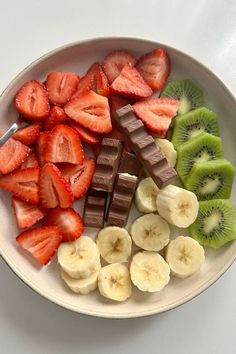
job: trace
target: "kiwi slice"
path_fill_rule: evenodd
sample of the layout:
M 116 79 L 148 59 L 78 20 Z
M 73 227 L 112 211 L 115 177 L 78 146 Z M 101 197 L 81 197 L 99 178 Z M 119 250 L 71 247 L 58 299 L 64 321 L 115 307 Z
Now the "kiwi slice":
M 204 107 L 197 109 L 179 117 L 174 120 L 175 122 L 174 128 L 171 140 L 175 147 L 180 145 L 193 138 L 202 132 L 206 132 L 218 136 L 219 134 L 219 130 L 217 118 L 216 114 Z
M 193 166 L 191 171 L 185 180 L 184 184 L 186 188 L 191 191 L 197 196 L 198 200 L 221 199 L 226 199 L 230 197 L 233 182 L 234 174 L 234 168 L 232 164 L 228 161 L 224 159 L 220 159 L 207 162 L 203 162 L 197 163 Z
M 203 91 L 191 80 L 177 80 L 169 83 L 167 85 L 161 94 L 161 97 L 167 97 L 176 99 L 180 100 L 180 106 L 178 110 L 178 114 L 182 115 L 190 111 L 191 110 L 204 106 L 204 104 Z
M 230 200 L 224 199 L 213 199 L 215 200 L 203 201 L 199 202 L 199 209 L 198 216 L 195 222 L 190 226 L 190 230 L 192 237 L 204 246 L 215 248 L 219 248 L 228 242 L 236 239 L 236 212 L 234 204 Z
M 223 158 L 223 152 L 221 140 L 220 138 L 211 134 L 203 132 L 198 135 L 194 138 L 177 147 L 177 154 L 178 156 L 176 165 L 176 169 L 183 182 L 191 170 L 194 164 L 198 162 L 206 162 L 212 160 Z

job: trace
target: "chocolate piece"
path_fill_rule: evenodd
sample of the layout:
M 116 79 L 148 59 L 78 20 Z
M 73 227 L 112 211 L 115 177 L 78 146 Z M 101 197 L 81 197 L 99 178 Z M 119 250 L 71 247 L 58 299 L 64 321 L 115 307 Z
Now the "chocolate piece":
M 139 177 L 141 174 L 143 170 L 143 168 L 140 162 L 134 154 L 127 152 L 125 152 L 121 160 L 118 172 L 121 173 L 126 173 Z
M 120 140 L 107 138 L 103 138 L 101 145 L 101 150 L 99 154 L 97 159 L 96 168 L 92 181 L 91 185 L 93 189 L 110 192 L 112 191 L 120 160 L 122 151 L 122 143 Z
M 104 225 L 105 214 L 106 208 L 107 192 L 97 191 L 90 189 L 87 193 L 85 202 L 84 206 L 84 210 L 83 217 L 84 225 L 90 227 L 102 228 Z
M 143 166 L 148 172 L 155 182 L 159 188 L 163 187 L 165 184 L 170 183 L 171 179 L 177 175 L 175 170 L 171 167 L 169 165 L 165 157 L 158 147 L 157 147 L 153 138 L 147 131 L 144 125 L 141 120 L 137 119 L 134 113 L 131 105 L 127 105 L 116 111 L 114 118 L 125 136 L 131 148 L 135 153 L 139 159 Z

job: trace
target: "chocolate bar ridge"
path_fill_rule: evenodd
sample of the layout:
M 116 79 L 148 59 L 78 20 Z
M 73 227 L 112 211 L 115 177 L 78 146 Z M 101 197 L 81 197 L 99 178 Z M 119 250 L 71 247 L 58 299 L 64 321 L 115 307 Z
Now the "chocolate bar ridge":
M 84 206 L 84 210 L 83 217 L 84 225 L 90 227 L 102 228 L 104 225 L 105 214 L 106 208 L 107 192 L 97 191 L 90 189 L 87 193 Z

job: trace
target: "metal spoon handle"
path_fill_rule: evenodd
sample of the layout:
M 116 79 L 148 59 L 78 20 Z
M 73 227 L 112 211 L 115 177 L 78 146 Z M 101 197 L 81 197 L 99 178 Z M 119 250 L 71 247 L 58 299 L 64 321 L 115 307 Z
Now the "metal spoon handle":
M 14 124 L 12 124 L 8 130 L 1 136 L 0 141 L 0 146 L 2 146 L 13 134 L 13 133 L 17 131 L 22 123 L 22 118 L 19 117 Z

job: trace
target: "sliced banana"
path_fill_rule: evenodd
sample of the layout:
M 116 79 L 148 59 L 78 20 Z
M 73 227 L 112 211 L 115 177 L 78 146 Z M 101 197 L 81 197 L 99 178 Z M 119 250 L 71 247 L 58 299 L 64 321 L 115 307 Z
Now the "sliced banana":
M 143 251 L 136 254 L 132 259 L 130 267 L 130 273 L 133 284 L 137 286 L 140 290 L 150 292 L 154 292 L 162 290 L 168 283 L 170 279 L 170 269 L 168 265 L 164 259 L 158 253 L 154 252 Z
M 102 257 L 105 261 L 109 263 L 126 262 L 131 255 L 131 251 L 132 241 L 130 235 L 126 229 L 115 226 L 108 226 L 99 232 L 96 240 L 99 251 Z
M 177 158 L 177 153 L 175 149 L 174 150 L 174 146 L 168 139 L 164 139 L 156 138 L 155 141 L 156 146 L 159 147 L 162 152 L 165 156 L 170 166 L 173 167 L 175 166 Z
M 157 196 L 156 202 L 157 206 L 157 210 L 160 215 L 171 224 L 180 227 L 185 228 L 191 225 L 195 220 L 197 218 L 199 205 L 196 195 L 194 193 L 173 185 L 168 185 L 159 192 Z
M 98 248 L 95 242 L 87 236 L 82 236 L 75 241 L 61 244 L 58 250 L 57 257 L 58 255 L 58 261 L 62 269 L 71 277 L 76 279 L 81 278 L 88 278 L 92 274 L 100 269 L 100 256 Z
M 157 210 L 156 203 L 156 198 L 159 191 L 159 189 L 151 177 L 147 177 L 140 182 L 136 190 L 135 197 L 135 203 L 138 210 L 143 213 L 149 213 L 154 212 Z
M 195 240 L 190 237 L 184 236 L 180 236 L 171 241 L 168 246 L 166 252 L 166 260 L 170 268 L 173 275 L 180 278 L 185 278 L 193 274 L 199 270 L 205 259 L 204 248 Z
M 113 263 L 102 268 L 99 273 L 98 278 L 98 287 L 101 295 L 109 299 L 117 301 L 124 301 L 131 296 L 131 283 L 130 274 L 128 269 L 125 265 L 118 263 Z
M 134 222 L 131 226 L 131 236 L 135 244 L 139 247 L 145 250 L 152 251 L 158 251 L 162 249 L 169 243 L 170 235 L 170 229 L 168 223 L 164 220 L 158 215 L 150 213 L 152 214 L 147 214 L 138 218 Z
M 93 273 L 87 278 L 81 279 L 83 278 L 77 279 L 71 277 L 65 272 L 61 268 L 61 276 L 64 281 L 71 290 L 76 293 L 81 294 L 87 294 L 93 291 L 97 288 L 98 278 L 99 271 L 97 271 Z

